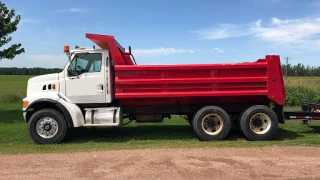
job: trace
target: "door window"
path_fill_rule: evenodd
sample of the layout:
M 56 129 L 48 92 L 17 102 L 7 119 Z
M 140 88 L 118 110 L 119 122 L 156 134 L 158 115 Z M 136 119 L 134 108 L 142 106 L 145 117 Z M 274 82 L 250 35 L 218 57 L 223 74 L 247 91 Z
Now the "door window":
M 78 75 L 89 72 L 89 73 L 94 72 L 100 72 L 101 70 L 102 58 L 102 54 L 100 53 L 78 53 L 80 54 L 76 54 L 72 60 L 71 64 L 68 69 L 69 75 L 70 76 L 76 75 L 74 71 L 75 70 Z

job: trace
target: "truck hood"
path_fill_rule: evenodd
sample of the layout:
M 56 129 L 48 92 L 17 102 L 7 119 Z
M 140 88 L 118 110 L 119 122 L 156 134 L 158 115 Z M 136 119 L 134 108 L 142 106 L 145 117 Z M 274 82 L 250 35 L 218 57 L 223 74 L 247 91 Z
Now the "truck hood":
M 54 74 L 49 74 L 37 76 L 33 77 L 28 80 L 28 85 L 36 84 L 40 82 L 41 83 L 45 82 L 46 81 L 57 81 L 58 79 L 58 73 L 52 73 Z
M 38 95 L 36 94 L 40 93 L 52 92 L 53 91 L 58 92 L 59 90 L 59 75 L 58 73 L 54 73 L 54 74 L 41 75 L 39 76 L 33 77 L 28 80 L 27 94 L 28 98 L 30 96 Z M 50 84 L 50 88 L 52 84 L 55 84 L 56 88 L 54 91 L 53 89 L 49 91 L 48 87 L 49 87 Z

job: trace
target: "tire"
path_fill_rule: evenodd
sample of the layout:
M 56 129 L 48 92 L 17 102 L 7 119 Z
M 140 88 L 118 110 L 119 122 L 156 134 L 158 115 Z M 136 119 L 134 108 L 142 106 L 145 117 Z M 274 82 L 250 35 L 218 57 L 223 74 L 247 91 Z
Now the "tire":
M 193 128 L 198 137 L 201 141 L 205 141 L 220 140 L 224 139 L 229 133 L 231 128 L 231 121 L 229 115 L 222 108 L 215 106 L 208 106 L 199 110 L 195 115 L 193 119 Z M 214 125 L 214 130 L 212 129 L 213 127 Z
M 239 126 L 241 131 L 248 139 L 253 141 L 260 140 L 269 140 L 273 138 L 277 133 L 278 129 L 278 118 L 275 112 L 270 108 L 266 106 L 262 105 L 257 105 L 249 108 L 244 112 L 240 118 L 240 124 Z
M 67 130 L 67 124 L 65 118 L 57 111 L 53 109 L 43 109 L 34 113 L 31 117 L 28 123 L 28 130 L 31 137 L 35 143 L 40 144 L 56 144 L 62 141 L 66 134 Z
M 243 132 L 240 124 L 241 120 L 242 117 L 244 113 L 247 109 L 246 107 L 245 109 L 241 111 L 237 120 L 237 125 L 240 132 L 240 133 L 244 135 L 244 132 Z

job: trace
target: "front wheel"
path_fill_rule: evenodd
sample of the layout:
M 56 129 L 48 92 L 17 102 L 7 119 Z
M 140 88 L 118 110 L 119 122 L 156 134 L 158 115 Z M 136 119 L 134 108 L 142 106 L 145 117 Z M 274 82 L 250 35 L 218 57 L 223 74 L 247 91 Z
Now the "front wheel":
M 278 119 L 276 113 L 270 108 L 266 106 L 262 105 L 258 105 L 248 108 L 241 116 L 239 122 L 239 126 L 241 130 L 242 133 L 250 140 L 267 140 L 271 139 L 277 134 L 278 126 Z
M 29 133 L 32 139 L 38 144 L 53 144 L 61 142 L 65 136 L 65 135 L 67 131 L 67 125 L 64 117 L 57 111 L 53 109 L 43 109 L 34 113 L 31 117 L 28 123 L 28 127 Z

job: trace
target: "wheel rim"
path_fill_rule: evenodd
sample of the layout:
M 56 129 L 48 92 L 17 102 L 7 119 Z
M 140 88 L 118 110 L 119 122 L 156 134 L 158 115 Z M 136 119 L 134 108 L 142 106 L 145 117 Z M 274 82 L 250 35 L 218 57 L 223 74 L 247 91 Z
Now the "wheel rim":
M 58 130 L 58 124 L 56 120 L 54 118 L 50 117 L 43 117 L 37 122 L 36 126 L 36 130 L 39 136 L 41 136 L 43 138 L 51 138 L 55 136 L 57 134 Z
M 218 134 L 222 131 L 223 125 L 223 121 L 221 117 L 217 114 L 209 114 L 205 116 L 202 121 L 202 127 L 205 132 L 210 135 L 214 135 Z
M 266 114 L 262 113 L 258 113 L 254 115 L 253 115 L 251 119 L 250 120 L 250 128 L 254 133 L 259 134 L 264 134 L 270 130 L 271 126 L 271 121 L 270 117 Z

